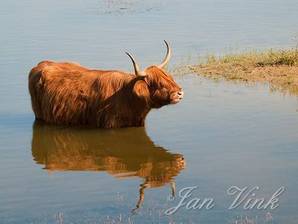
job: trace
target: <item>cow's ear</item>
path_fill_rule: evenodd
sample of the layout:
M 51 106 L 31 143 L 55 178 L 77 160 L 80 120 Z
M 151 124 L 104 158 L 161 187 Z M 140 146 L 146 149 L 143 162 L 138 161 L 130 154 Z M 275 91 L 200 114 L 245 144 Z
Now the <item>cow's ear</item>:
M 147 83 L 143 80 L 139 80 L 135 82 L 133 89 L 133 93 L 137 96 L 141 98 L 146 98 L 150 96 L 150 94 Z

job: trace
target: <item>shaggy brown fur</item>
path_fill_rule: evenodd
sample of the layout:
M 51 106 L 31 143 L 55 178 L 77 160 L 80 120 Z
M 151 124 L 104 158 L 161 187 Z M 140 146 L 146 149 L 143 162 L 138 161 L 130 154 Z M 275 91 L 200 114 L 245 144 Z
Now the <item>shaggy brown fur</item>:
M 147 77 L 136 77 L 135 75 L 119 71 L 115 71 L 91 70 L 74 63 L 59 63 L 48 61 L 43 61 L 31 70 L 29 77 L 29 89 L 31 97 L 32 106 L 36 119 L 44 121 L 48 123 L 70 125 L 81 125 L 94 126 L 104 128 L 114 128 L 134 126 L 144 126 L 145 117 L 152 108 L 157 108 L 172 103 L 177 103 L 181 99 L 178 94 L 181 90 L 170 75 L 156 66 L 151 66 L 145 70 Z

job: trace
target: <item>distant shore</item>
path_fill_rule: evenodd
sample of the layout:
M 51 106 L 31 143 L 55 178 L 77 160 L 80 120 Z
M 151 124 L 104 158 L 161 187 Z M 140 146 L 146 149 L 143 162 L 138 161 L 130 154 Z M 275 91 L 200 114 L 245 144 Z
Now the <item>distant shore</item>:
M 294 49 L 280 50 L 273 50 L 273 49 L 260 52 L 258 51 L 253 51 L 244 53 L 221 56 L 216 56 L 212 55 L 205 58 L 202 62 L 195 65 L 188 66 L 191 72 L 196 73 L 202 76 L 214 79 L 221 79 L 250 82 L 265 82 L 269 83 L 271 88 L 283 91 L 291 94 L 298 95 L 298 48 L 292 48 Z

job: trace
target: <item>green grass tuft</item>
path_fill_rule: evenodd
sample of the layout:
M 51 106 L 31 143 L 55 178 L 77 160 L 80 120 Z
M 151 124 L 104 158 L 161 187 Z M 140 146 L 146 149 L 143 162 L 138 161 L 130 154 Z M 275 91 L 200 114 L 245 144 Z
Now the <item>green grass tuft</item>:
M 249 81 L 256 82 L 268 82 L 273 89 L 277 89 L 289 92 L 289 93 L 298 94 L 298 48 L 282 50 L 275 50 L 271 49 L 263 52 L 254 51 L 238 54 L 234 54 L 219 56 L 210 55 L 206 57 L 199 63 L 197 65 L 189 66 L 191 71 L 203 76 L 215 79 L 223 78 L 227 80 L 239 80 L 249 82 Z

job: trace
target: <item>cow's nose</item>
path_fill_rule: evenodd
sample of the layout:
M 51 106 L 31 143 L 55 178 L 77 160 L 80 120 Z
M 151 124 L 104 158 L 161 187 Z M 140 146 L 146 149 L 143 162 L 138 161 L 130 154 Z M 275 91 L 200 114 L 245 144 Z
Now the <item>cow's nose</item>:
M 179 91 L 178 94 L 180 97 L 183 97 L 184 93 L 183 91 Z

